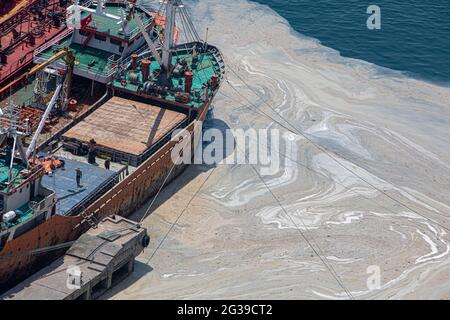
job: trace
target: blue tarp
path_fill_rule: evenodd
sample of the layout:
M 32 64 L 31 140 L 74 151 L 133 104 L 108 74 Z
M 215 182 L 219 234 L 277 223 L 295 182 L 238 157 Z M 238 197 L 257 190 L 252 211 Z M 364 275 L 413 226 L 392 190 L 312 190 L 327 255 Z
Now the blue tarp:
M 78 204 L 87 198 L 102 186 L 110 177 L 114 176 L 115 172 L 93 165 L 63 158 L 59 158 L 65 161 L 64 169 L 58 169 L 51 175 L 47 175 L 43 177 L 42 182 L 43 186 L 54 191 L 55 191 L 57 200 L 56 211 L 59 215 L 64 215 Z M 80 168 L 82 172 L 81 187 L 77 187 L 76 178 L 76 168 Z

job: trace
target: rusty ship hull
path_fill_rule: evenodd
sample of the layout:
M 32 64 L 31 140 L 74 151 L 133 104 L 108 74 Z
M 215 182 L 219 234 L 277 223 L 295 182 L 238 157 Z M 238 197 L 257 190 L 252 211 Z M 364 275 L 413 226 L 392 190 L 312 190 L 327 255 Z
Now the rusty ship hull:
M 85 7 L 76 3 L 68 8 L 67 26 L 71 32 L 34 51 L 34 61 L 40 69 L 52 76 L 55 81 L 54 91 L 32 139 L 23 138 L 27 151 L 21 149 L 19 162 L 15 162 L 13 139 L 3 141 L 12 145 L 12 151 L 5 150 L 1 193 L 2 217 L 0 240 L 0 291 L 4 291 L 63 254 L 73 241 L 105 217 L 115 215 L 127 217 L 181 173 L 189 163 L 173 163 L 174 157 L 185 158 L 180 151 L 190 149 L 193 160 L 194 151 L 201 141 L 202 125 L 218 91 L 225 71 L 224 61 L 218 48 L 198 39 L 178 45 L 178 34 L 175 25 L 175 10 L 188 19 L 178 0 L 168 0 L 165 20 L 146 9 L 127 4 L 113 4 L 102 0 L 99 6 Z M 69 90 L 73 97 L 81 96 L 80 108 L 67 122 L 39 138 L 39 134 L 49 120 L 53 105 L 57 105 L 58 112 L 69 115 L 73 99 L 68 98 Z M 50 169 L 51 175 L 45 175 L 36 187 L 23 182 L 11 191 L 10 186 L 14 187 L 15 179 L 29 174 L 25 164 L 31 164 Z M 21 109 L 10 104 L 10 119 L 6 122 L 13 124 Z M 117 167 L 111 168 L 104 162 L 105 170 L 95 162 L 97 151 L 102 160 L 106 159 Z M 80 166 L 87 172 L 84 188 L 80 183 L 78 175 Z M 7 163 L 16 164 L 17 176 L 8 175 Z M 55 158 L 59 149 L 72 154 L 71 158 Z M 40 97 L 43 78 L 42 74 L 35 88 Z M 55 159 L 64 165 L 60 170 L 52 167 Z M 11 127 L 3 130 L 10 135 L 18 131 Z M 47 198 L 35 198 L 35 189 Z M 166 40 L 156 49 L 161 34 Z M 64 89 L 71 83 L 75 83 L 74 90 Z M 21 200 L 20 207 L 15 204 L 13 196 Z M 64 101 L 68 102 L 67 113 L 63 107 Z M 45 155 L 37 155 L 41 160 L 34 158 L 39 151 Z M 72 175 L 77 171 L 77 183 Z
M 55 215 L 30 231 L 8 242 L 0 252 L 0 257 L 6 257 L 13 253 L 28 252 L 36 249 L 40 249 L 75 240 L 90 228 L 86 217 L 100 220 L 108 216 L 117 215 L 127 217 L 138 208 L 147 200 L 156 194 L 163 184 L 167 185 L 185 169 L 186 164 L 174 165 L 171 158 L 171 151 L 177 141 L 170 141 L 141 164 L 136 171 L 125 178 L 86 209 L 82 214 L 74 216 L 67 216 Z M 36 255 L 20 254 L 8 259 L 0 259 L 0 291 L 4 291 L 14 284 L 32 274 L 38 268 L 46 264 L 51 260 L 61 255 L 64 251 L 58 250 Z M 201 132 L 201 128 L 213 100 L 212 98 L 200 108 L 197 118 L 185 128 L 194 142 L 192 147 L 196 148 L 199 140 L 195 135 Z

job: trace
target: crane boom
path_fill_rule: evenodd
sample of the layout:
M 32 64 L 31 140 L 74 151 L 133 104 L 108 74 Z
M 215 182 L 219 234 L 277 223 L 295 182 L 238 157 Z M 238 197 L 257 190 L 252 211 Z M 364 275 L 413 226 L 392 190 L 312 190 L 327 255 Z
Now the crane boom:
M 73 52 L 67 49 L 63 49 L 51 57 L 47 60 L 39 64 L 32 68 L 29 72 L 25 74 L 26 78 L 46 68 L 48 65 L 57 60 L 67 56 L 70 58 L 66 60 L 66 63 L 73 64 L 74 62 Z
M 155 45 L 146 31 L 141 19 L 140 18 L 136 13 L 134 17 L 136 24 L 140 30 L 147 44 L 156 60 L 158 61 L 160 65 L 164 65 L 163 64 L 160 54 L 159 54 Z
M 52 109 L 55 104 L 61 90 L 63 86 L 63 84 L 59 84 L 56 89 L 44 113 L 36 131 L 28 148 L 26 152 L 26 159 L 28 159 L 33 151 L 40 133 L 42 130 L 48 117 L 49 116 Z

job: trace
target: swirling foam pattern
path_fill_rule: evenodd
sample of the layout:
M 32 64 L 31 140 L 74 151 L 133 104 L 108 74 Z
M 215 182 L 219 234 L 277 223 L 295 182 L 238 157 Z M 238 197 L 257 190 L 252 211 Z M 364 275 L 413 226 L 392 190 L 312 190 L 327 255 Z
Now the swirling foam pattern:
M 286 21 L 265 6 L 242 0 L 225 1 L 203 0 L 186 2 L 201 33 L 209 26 L 209 41 L 222 49 L 228 65 L 250 86 L 252 91 L 230 70 L 214 107 L 214 117 L 223 121 L 233 128 L 279 128 L 284 136 L 280 169 L 271 174 L 264 174 L 260 165 L 254 167 L 262 173 L 264 184 L 248 165 L 219 165 L 179 219 L 179 215 L 212 169 L 204 166 L 192 167 L 164 192 L 167 197 L 145 222 L 153 238 L 151 248 L 139 258 L 138 273 L 119 288 L 115 298 L 315 298 L 348 299 L 345 289 L 355 298 L 450 298 L 450 241 L 448 232 L 450 222 L 450 89 L 414 80 L 364 62 L 340 57 L 336 52 L 292 31 Z M 278 115 L 282 116 L 317 145 L 328 150 L 328 154 L 317 148 L 301 135 L 287 132 L 277 121 L 287 125 Z M 367 285 L 371 275 L 367 271 L 369 266 L 379 266 L 380 286 L 376 288 Z M 241 95 L 245 96 L 259 109 L 270 115 L 273 119 L 262 115 Z M 342 286 L 331 273 L 330 268 L 336 272 Z M 142 264 L 150 259 L 151 271 Z

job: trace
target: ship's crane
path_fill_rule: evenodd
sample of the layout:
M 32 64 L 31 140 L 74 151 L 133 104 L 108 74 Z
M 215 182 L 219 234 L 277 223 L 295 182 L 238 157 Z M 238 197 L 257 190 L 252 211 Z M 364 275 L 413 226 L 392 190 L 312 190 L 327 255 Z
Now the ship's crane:
M 50 58 L 46 61 L 34 67 L 27 75 L 27 77 L 44 69 L 53 62 L 59 59 L 63 59 L 67 66 L 66 77 L 62 83 L 58 83 L 56 88 L 50 101 L 34 134 L 31 142 L 26 152 L 26 158 L 29 158 L 34 150 L 36 143 L 41 132 L 44 127 L 45 123 L 62 91 L 62 108 L 64 109 L 67 102 L 72 80 L 73 69 L 75 61 L 75 58 L 71 50 L 64 49 L 59 52 Z
M 17 84 L 27 79 L 38 72 L 43 70 L 52 63 L 57 60 L 63 58 L 68 68 L 66 78 L 66 83 L 64 87 L 70 87 L 72 78 L 73 68 L 75 60 L 73 53 L 70 50 L 64 49 L 54 55 L 44 62 L 35 66 L 29 71 L 25 73 L 21 76 L 0 89 L 0 97 L 4 93 L 8 93 L 9 89 L 14 87 Z
M 164 39 L 162 54 L 163 66 L 165 70 L 168 77 L 172 71 L 172 52 L 174 45 L 174 36 L 176 15 L 178 7 L 183 8 L 185 7 L 180 0 L 167 0 L 166 3 Z
M 133 15 L 136 23 L 148 45 L 153 55 L 165 72 L 166 77 L 169 78 L 173 70 L 172 61 L 172 52 L 175 46 L 176 16 L 178 11 L 181 16 L 183 22 L 185 20 L 190 20 L 185 12 L 184 6 L 181 0 L 167 0 L 161 1 L 165 6 L 165 16 L 164 39 L 162 46 L 161 54 L 157 51 L 155 46 L 146 32 L 141 20 L 137 14 Z M 199 38 L 197 33 L 193 27 L 190 25 L 186 27 L 198 38 Z M 144 12 L 150 15 L 143 5 L 135 5 L 138 7 Z
M 1 111 L 1 116 L 7 115 L 8 118 L 2 118 L 0 129 L 0 143 L 2 146 L 4 142 L 10 140 L 8 139 L 13 139 L 12 147 L 9 151 L 7 150 L 7 157 L 6 157 L 9 167 L 8 180 L 11 181 L 13 180 L 12 174 L 12 170 L 14 162 L 14 156 L 17 148 L 24 164 L 28 169 L 28 163 L 27 158 L 25 154 L 24 148 L 21 141 L 21 136 L 25 136 L 26 130 L 20 130 L 22 129 L 19 123 L 20 121 L 20 107 L 14 104 L 10 98 L 10 100 L 5 111 L 5 112 Z
M 69 93 L 72 81 L 72 77 L 75 60 L 73 53 L 67 49 L 63 49 L 44 62 L 35 66 L 16 80 L 10 83 L 1 89 L 0 92 L 6 92 L 15 84 L 27 79 L 40 71 L 42 71 L 52 63 L 59 59 L 63 59 L 67 66 L 64 81 L 58 83 L 55 91 L 47 107 L 35 133 L 29 146 L 25 154 L 20 139 L 17 139 L 16 128 L 17 125 L 12 127 L 13 129 L 8 131 L 8 135 L 14 137 L 14 144 L 12 152 L 12 159 L 14 156 L 17 141 L 23 162 L 27 164 L 27 160 L 30 156 L 34 149 L 39 135 L 42 130 L 49 115 L 59 97 L 61 98 L 63 106 L 67 103 Z M 11 119 L 15 118 L 18 122 L 18 115 L 14 117 L 11 116 Z
M 161 57 L 156 47 L 156 46 L 146 31 L 141 19 L 140 18 L 138 14 L 134 14 L 134 19 L 140 31 L 144 38 L 154 57 L 162 67 L 163 63 L 163 62 Z M 132 14 L 131 11 L 130 14 Z

